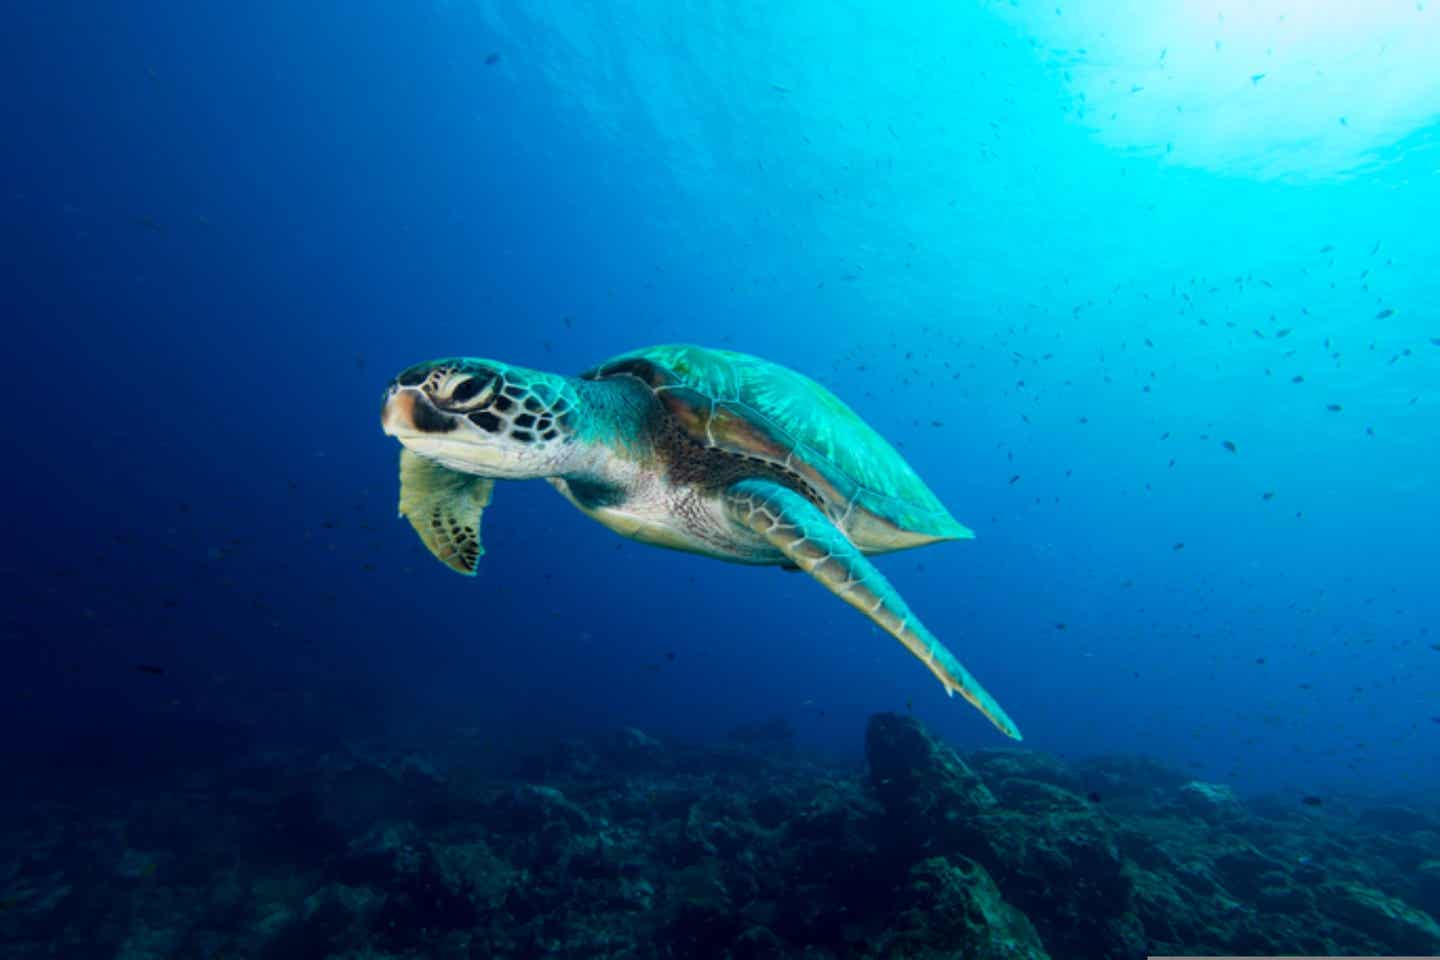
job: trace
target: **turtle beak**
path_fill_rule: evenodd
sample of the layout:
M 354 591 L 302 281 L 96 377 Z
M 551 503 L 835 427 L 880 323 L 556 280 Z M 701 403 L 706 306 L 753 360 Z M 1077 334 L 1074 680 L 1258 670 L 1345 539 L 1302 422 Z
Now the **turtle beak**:
M 456 429 L 458 422 L 455 417 L 438 411 L 420 389 L 392 384 L 388 389 L 382 406 L 381 421 L 383 431 L 387 434 L 401 439 L 419 434 L 447 433 Z

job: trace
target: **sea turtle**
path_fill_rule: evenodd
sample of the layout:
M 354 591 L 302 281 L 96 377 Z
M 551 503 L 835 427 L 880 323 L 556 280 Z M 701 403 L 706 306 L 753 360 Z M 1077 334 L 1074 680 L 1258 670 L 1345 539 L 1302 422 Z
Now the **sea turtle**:
M 1011 738 L 1021 734 L 1002 708 L 916 617 L 867 556 L 974 535 L 955 520 L 893 447 L 828 390 L 795 371 L 746 354 L 690 345 L 661 345 L 622 354 L 575 378 L 484 359 L 446 358 L 412 366 L 399 374 L 384 394 L 382 429 L 402 443 L 400 510 L 436 557 L 460 573 L 473 574 L 482 551 L 479 525 L 496 479 L 544 478 L 580 510 L 618 533 L 642 542 L 741 563 L 775 565 L 805 571 L 876 623 L 922 661 L 952 695 L 957 691 Z

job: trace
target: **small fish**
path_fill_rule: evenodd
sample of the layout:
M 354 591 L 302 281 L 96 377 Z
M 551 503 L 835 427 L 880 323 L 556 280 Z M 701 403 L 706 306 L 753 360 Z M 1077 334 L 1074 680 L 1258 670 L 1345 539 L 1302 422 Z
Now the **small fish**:
M 1285 338 L 1292 332 L 1292 328 L 1282 328 L 1276 331 L 1275 336 L 1277 338 Z
M 1326 409 L 1331 412 L 1341 412 L 1343 408 L 1341 404 L 1327 404 Z
M 1222 447 L 1229 452 L 1234 453 L 1238 451 L 1235 443 L 1229 440 L 1222 441 Z
M 1182 542 L 1177 542 L 1172 546 L 1172 550 L 1177 552 L 1183 550 L 1186 545 Z
M 1264 665 L 1266 662 L 1266 657 L 1258 657 L 1254 659 L 1254 663 L 1258 665 Z
M 1336 248 L 1332 245 L 1328 245 L 1328 244 L 1321 248 L 1319 252 L 1322 254 L 1333 252 Z
M 1296 384 L 1303 383 L 1305 378 L 1301 375 L 1296 375 L 1291 378 L 1291 383 Z
M 1102 799 L 1101 795 L 1095 791 L 1091 791 L 1087 793 L 1087 800 L 1092 803 L 1098 804 L 1101 803 Z
M 1273 500 L 1275 495 L 1274 491 L 1264 491 L 1261 496 L 1262 500 L 1268 501 Z
M 1386 319 L 1394 315 L 1396 311 L 1392 308 L 1384 308 L 1375 315 L 1375 320 L 1381 320 Z
M 1016 474 L 1011 477 L 1008 482 L 1011 485 L 1015 484 L 1020 478 L 1020 475 Z
M 498 64 L 502 58 L 500 53 L 496 52 L 490 52 L 485 58 L 483 63 L 487 66 L 493 66 Z
M 1317 807 L 1323 805 L 1324 801 L 1321 797 L 1313 795 L 1306 795 L 1301 798 L 1301 803 L 1306 806 Z
M 1252 85 L 1256 85 L 1268 75 L 1262 72 L 1263 73 L 1251 74 L 1250 79 Z
M 152 664 L 141 663 L 135 665 L 135 670 L 149 675 L 160 676 L 165 675 L 166 671 L 164 667 Z

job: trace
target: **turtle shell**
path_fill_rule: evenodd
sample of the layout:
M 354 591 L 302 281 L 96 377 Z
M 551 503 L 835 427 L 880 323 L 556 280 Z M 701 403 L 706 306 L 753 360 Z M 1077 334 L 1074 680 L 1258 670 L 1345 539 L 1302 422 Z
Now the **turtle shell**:
M 787 368 L 746 354 L 682 344 L 649 347 L 617 356 L 583 375 L 595 380 L 626 376 L 638 379 L 652 389 L 661 405 L 691 437 L 705 446 L 767 463 L 779 470 L 813 499 L 856 545 L 869 552 L 883 552 L 941 540 L 968 538 L 974 534 L 955 520 L 898 452 L 836 396 L 808 377 Z

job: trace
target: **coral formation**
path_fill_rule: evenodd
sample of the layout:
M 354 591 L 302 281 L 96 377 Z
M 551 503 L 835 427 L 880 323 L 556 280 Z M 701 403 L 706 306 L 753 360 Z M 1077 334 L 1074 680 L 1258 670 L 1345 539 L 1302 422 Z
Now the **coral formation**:
M 8 957 L 217 958 L 617 958 L 937 960 L 960 956 L 981 960 L 1110 960 L 1169 954 L 1423 954 L 1440 952 L 1440 822 L 1422 809 L 1246 801 L 1222 785 L 1194 782 L 1150 762 L 1111 757 L 1066 764 L 1042 754 L 1010 748 L 961 756 L 909 718 L 883 713 L 868 724 L 864 772 L 811 763 L 793 748 L 787 724 L 753 724 L 719 747 L 669 745 L 637 730 L 560 745 L 518 765 L 513 777 L 479 778 L 422 757 L 356 749 L 183 781 L 167 791 L 96 797 L 94 805 L 36 806 L 9 819 L 0 851 L 0 950 Z

